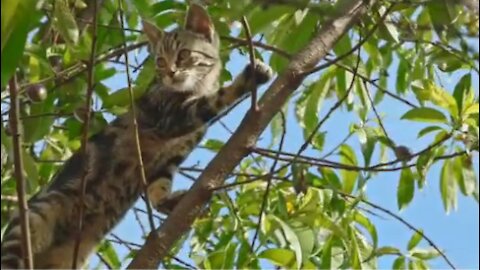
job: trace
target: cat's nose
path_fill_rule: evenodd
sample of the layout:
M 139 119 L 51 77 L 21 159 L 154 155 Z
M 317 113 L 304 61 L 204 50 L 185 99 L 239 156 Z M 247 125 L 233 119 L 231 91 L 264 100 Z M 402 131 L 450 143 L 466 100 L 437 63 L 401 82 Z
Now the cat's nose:
M 168 76 L 172 78 L 173 78 L 176 72 L 176 69 L 168 69 L 167 72 L 167 76 Z

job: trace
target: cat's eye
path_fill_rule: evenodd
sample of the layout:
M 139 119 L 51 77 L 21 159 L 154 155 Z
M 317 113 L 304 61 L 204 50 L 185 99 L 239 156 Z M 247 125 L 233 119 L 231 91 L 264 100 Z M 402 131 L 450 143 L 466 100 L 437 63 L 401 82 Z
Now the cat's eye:
M 162 68 L 166 67 L 167 65 L 166 61 L 163 57 L 159 57 L 156 59 L 156 63 L 157 67 Z
M 181 61 L 185 60 L 190 57 L 191 53 L 191 51 L 187 49 L 182 49 L 178 54 L 178 60 Z

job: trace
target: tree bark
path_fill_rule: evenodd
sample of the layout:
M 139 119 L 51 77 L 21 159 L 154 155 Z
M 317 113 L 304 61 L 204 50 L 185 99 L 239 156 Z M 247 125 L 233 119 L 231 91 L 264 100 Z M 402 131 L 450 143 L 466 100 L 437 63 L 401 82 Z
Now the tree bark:
M 129 265 L 128 269 L 156 269 L 174 244 L 181 236 L 189 231 L 192 224 L 212 195 L 212 189 L 221 186 L 229 173 L 234 169 L 249 152 L 249 148 L 255 145 L 259 136 L 295 90 L 300 85 L 304 78 L 301 74 L 315 66 L 327 53 L 334 45 L 368 9 L 367 4 L 371 5 L 376 1 L 354 0 L 343 1 L 344 5 L 338 15 L 329 22 L 325 23 L 308 45 L 293 57 L 286 70 L 276 78 L 259 102 L 259 108 L 258 112 L 249 111 L 234 134 L 209 164 L 192 187 L 175 208 L 159 229 L 150 233 L 144 245 Z

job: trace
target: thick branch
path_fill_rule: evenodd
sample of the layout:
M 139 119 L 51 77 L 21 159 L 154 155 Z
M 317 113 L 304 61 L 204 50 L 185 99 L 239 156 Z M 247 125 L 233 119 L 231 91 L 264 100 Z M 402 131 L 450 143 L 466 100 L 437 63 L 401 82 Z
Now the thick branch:
M 227 176 L 249 152 L 249 148 L 254 146 L 259 136 L 296 88 L 300 85 L 304 78 L 301 74 L 315 66 L 328 52 L 342 35 L 349 30 L 351 26 L 367 9 L 363 0 L 352 0 L 344 8 L 338 17 L 325 24 L 309 44 L 293 58 L 285 72 L 274 81 L 260 101 L 258 112 L 249 111 L 237 130 L 218 154 L 210 163 L 190 190 L 179 203 L 160 228 L 148 236 L 145 244 L 128 267 L 134 269 L 157 268 L 162 258 L 166 256 L 173 245 L 181 236 L 189 230 L 196 217 L 200 214 L 203 207 L 210 199 L 212 195 L 212 189 L 221 185 Z

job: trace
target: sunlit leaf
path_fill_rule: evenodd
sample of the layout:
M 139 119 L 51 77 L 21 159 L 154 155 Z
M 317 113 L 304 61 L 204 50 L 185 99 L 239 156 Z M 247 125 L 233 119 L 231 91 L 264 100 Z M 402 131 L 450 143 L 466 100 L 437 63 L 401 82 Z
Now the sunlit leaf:
M 406 207 L 412 200 L 414 195 L 415 187 L 415 179 L 413 174 L 410 168 L 406 168 L 402 170 L 400 177 L 399 184 L 397 190 L 397 201 L 398 207 L 400 210 Z
M 55 0 L 54 7 L 54 15 L 55 17 L 54 24 L 56 28 L 62 36 L 66 42 L 72 45 L 76 44 L 79 39 L 79 30 L 75 19 L 68 6 L 67 1 L 63 0 Z
M 410 239 L 408 243 L 407 248 L 409 251 L 416 247 L 420 242 L 422 240 L 422 236 L 419 232 L 415 232 Z M 419 231 L 423 233 L 423 230 L 421 230 Z
M 425 250 L 423 249 L 414 249 L 410 251 L 411 256 L 416 258 L 424 260 L 428 260 L 436 258 L 440 256 L 440 253 L 436 250 L 432 248 L 432 249 Z
M 398 256 L 393 263 L 392 269 L 398 270 L 402 270 L 406 269 L 406 258 L 403 256 Z
M 353 191 L 358 175 L 358 171 L 350 170 L 341 170 L 342 177 L 343 181 L 343 191 L 349 193 Z M 357 161 L 355 153 L 351 147 L 345 144 L 340 147 L 340 160 L 342 164 L 355 166 L 357 165 Z
M 280 226 L 281 227 L 286 239 L 290 245 L 291 249 L 294 251 L 296 263 L 296 268 L 298 269 L 300 268 L 303 261 L 302 250 L 301 245 L 299 239 L 297 235 L 291 227 L 285 222 L 279 218 L 275 216 L 271 216 Z
M 432 108 L 422 107 L 424 108 L 415 108 L 410 110 L 401 117 L 401 119 L 405 119 L 415 121 L 421 122 L 440 123 L 444 123 L 448 122 L 444 114 L 437 110 Z
M 444 208 L 448 214 L 452 208 L 456 208 L 457 201 L 456 182 L 455 177 L 452 166 L 453 166 L 452 161 L 448 160 L 445 160 L 441 171 L 440 186 L 440 190 Z

